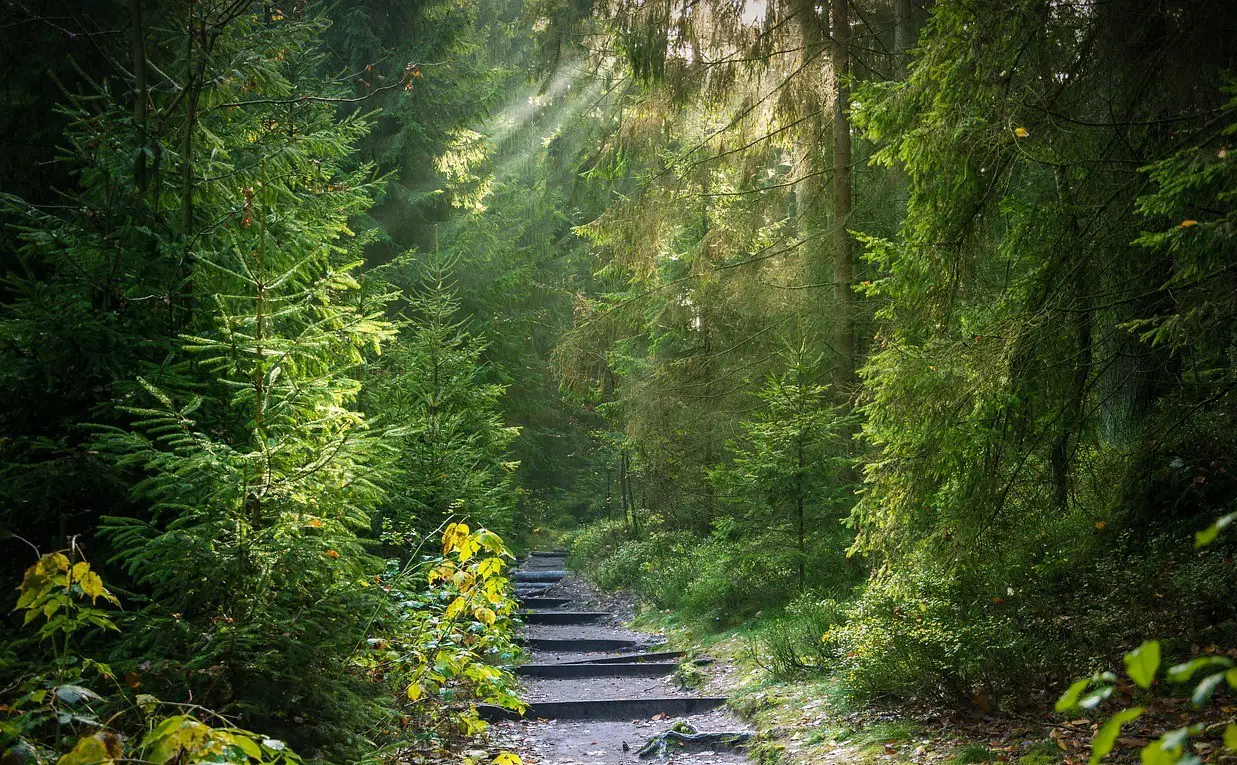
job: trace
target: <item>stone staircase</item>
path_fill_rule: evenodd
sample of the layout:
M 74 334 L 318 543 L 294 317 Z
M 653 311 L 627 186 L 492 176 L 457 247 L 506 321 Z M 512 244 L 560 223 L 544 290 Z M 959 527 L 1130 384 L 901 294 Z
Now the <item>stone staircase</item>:
M 543 721 L 544 744 L 550 747 L 557 762 L 637 762 L 634 751 L 658 728 L 679 717 L 702 729 L 731 721 L 723 707 L 726 697 L 695 694 L 680 687 L 672 678 L 684 653 L 660 649 L 658 638 L 623 629 L 611 612 L 584 608 L 569 594 L 572 589 L 559 586 L 568 576 L 565 551 L 535 552 L 520 562 L 512 575 L 525 627 L 520 636 L 532 660 L 517 669 L 527 707 L 523 715 L 495 706 L 482 706 L 477 709 L 483 720 L 510 724 Z M 557 730 L 566 724 L 571 720 L 598 747 L 576 753 L 577 742 Z M 729 751 L 710 758 L 711 762 L 740 762 L 742 756 Z

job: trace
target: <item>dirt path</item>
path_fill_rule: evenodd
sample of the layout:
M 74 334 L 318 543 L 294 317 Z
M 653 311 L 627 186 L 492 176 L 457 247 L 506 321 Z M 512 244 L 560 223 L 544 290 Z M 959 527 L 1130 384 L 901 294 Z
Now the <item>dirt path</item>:
M 569 575 L 543 589 L 550 572 L 561 570 L 563 560 L 558 554 L 534 554 L 520 568 L 539 581 L 521 583 L 526 597 L 559 598 L 551 608 L 529 609 L 531 623 L 543 612 L 576 612 L 575 616 L 560 615 L 540 618 L 556 621 L 579 619 L 587 624 L 530 624 L 524 628 L 530 647 L 530 660 L 520 669 L 524 698 L 531 706 L 524 719 L 496 721 L 491 729 L 495 738 L 530 765 L 626 764 L 667 762 L 690 763 L 746 763 L 744 754 L 708 743 L 668 749 L 666 756 L 641 759 L 637 753 L 643 745 L 681 719 L 701 732 L 725 732 L 750 730 L 722 705 L 720 699 L 681 687 L 673 670 L 679 658 L 658 647 L 661 637 L 624 629 L 611 606 L 583 580 Z M 572 644 L 576 641 L 627 641 L 620 651 L 595 651 Z M 658 652 L 643 659 L 637 657 L 650 651 Z

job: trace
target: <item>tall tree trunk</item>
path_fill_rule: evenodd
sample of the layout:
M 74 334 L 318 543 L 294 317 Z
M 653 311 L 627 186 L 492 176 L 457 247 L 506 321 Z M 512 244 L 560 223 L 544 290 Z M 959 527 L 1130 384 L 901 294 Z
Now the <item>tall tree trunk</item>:
M 629 510 L 627 486 L 627 456 L 625 448 L 620 448 L 620 455 L 618 478 L 618 488 L 620 493 L 624 520 L 633 534 L 635 530 L 629 514 Z
M 825 96 L 823 89 L 825 72 L 822 65 L 827 49 L 827 22 L 817 10 L 816 0 L 795 0 L 793 10 L 802 42 L 802 67 L 807 86 L 803 90 L 802 114 L 796 142 L 801 150 L 802 180 L 794 191 L 792 219 L 797 222 L 805 267 L 803 277 L 806 283 L 816 288 L 826 287 L 832 283 L 834 278 L 829 245 L 830 234 L 828 208 L 828 174 L 831 170 L 823 151 Z M 815 303 L 823 308 L 811 323 L 815 329 L 824 330 L 833 318 L 827 312 L 828 300 L 816 299 Z
M 805 585 L 805 560 L 806 556 L 805 539 L 805 491 L 803 474 L 804 466 L 804 447 L 802 434 L 798 442 L 797 460 L 798 464 L 796 487 L 797 552 L 798 562 L 797 568 L 798 578 L 798 588 L 801 593 Z
M 854 267 L 852 243 L 847 228 L 852 211 L 851 164 L 851 139 L 848 109 L 850 92 L 847 80 L 850 68 L 849 54 L 850 36 L 848 0 L 832 0 L 832 50 L 835 78 L 835 89 L 833 105 L 833 259 L 834 263 L 835 329 L 834 342 L 837 359 L 835 370 L 835 394 L 848 400 L 855 369 L 854 350 L 855 318 L 852 287 Z
M 193 54 L 195 30 L 194 25 L 194 14 L 191 5 L 187 27 L 186 54 L 186 67 L 187 75 L 185 99 L 185 123 L 183 129 L 181 148 L 181 222 L 183 235 L 188 239 L 192 228 L 193 216 L 193 167 L 192 163 L 193 143 L 193 134 L 196 117 L 198 97 L 200 92 L 200 82 Z
M 1070 308 L 1072 312 L 1074 337 L 1077 346 L 1071 383 L 1058 431 L 1051 448 L 1050 461 L 1053 474 L 1054 503 L 1062 512 L 1068 509 L 1071 471 L 1074 459 L 1074 446 L 1085 428 L 1085 407 L 1093 361 L 1093 337 L 1092 274 L 1089 251 L 1084 249 L 1078 258 L 1068 283 L 1073 294 Z M 1059 167 L 1056 171 L 1058 195 L 1072 243 L 1081 243 L 1084 239 L 1077 219 L 1074 197 L 1066 169 Z
M 133 29 L 134 105 L 134 118 L 135 140 L 138 151 L 135 162 L 134 179 L 139 195 L 144 193 L 147 186 L 148 109 L 147 70 L 144 23 L 141 0 L 130 0 L 131 21 Z
M 914 12 L 912 0 L 893 0 L 892 5 L 895 20 L 894 41 L 894 50 L 897 61 L 896 72 L 900 78 L 907 70 L 907 52 L 915 40 L 916 34 Z

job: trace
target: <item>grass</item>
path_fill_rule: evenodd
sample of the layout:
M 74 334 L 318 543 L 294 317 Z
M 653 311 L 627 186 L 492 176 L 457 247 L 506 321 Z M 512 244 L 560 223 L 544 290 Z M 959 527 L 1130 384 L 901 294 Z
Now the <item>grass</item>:
M 1056 765 L 1062 761 L 1062 752 L 1053 741 L 1045 740 L 1034 743 L 1018 760 L 1018 765 Z
M 905 721 L 894 721 L 892 722 L 881 722 L 866 726 L 859 730 L 843 734 L 838 740 L 843 741 L 849 741 L 859 746 L 866 747 L 908 741 L 920 736 L 920 728 L 916 724 Z
M 950 760 L 951 765 L 973 765 L 977 763 L 983 763 L 995 761 L 998 758 L 996 754 L 983 745 L 973 743 L 964 745 L 958 749 Z

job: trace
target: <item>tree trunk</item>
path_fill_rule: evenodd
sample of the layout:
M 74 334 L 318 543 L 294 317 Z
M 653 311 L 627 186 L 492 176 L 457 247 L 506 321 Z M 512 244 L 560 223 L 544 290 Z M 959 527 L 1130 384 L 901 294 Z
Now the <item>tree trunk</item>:
M 620 494 L 624 521 L 630 530 L 634 535 L 634 524 L 631 523 L 631 517 L 629 514 L 628 495 L 626 486 L 627 480 L 627 459 L 626 450 L 621 448 L 620 451 L 620 457 L 618 479 L 618 487 Z
M 802 436 L 798 444 L 798 469 L 796 495 L 798 566 L 798 588 L 801 593 L 805 585 L 805 560 L 806 556 L 805 541 L 805 506 L 803 472 L 804 468 L 804 453 Z
M 144 193 L 147 186 L 148 109 L 147 65 L 146 61 L 145 34 L 141 0 L 130 0 L 130 8 L 133 30 L 134 100 L 134 114 L 135 142 L 138 152 L 135 160 L 134 179 L 139 195 Z
M 895 20 L 894 43 L 894 50 L 897 61 L 896 71 L 899 76 L 905 74 L 907 67 L 907 52 L 915 40 L 915 21 L 912 0 L 893 0 L 892 4 Z
M 802 180 L 795 189 L 791 219 L 797 223 L 802 244 L 805 283 L 818 288 L 830 286 L 834 278 L 829 245 L 830 233 L 828 209 L 828 188 L 827 175 L 831 169 L 823 154 L 824 95 L 814 84 L 823 81 L 824 71 L 821 62 L 827 47 L 826 22 L 817 10 L 815 0 L 796 0 L 793 9 L 802 41 L 802 67 L 809 86 L 803 89 L 802 115 L 796 143 L 801 147 Z M 823 308 L 812 323 L 814 328 L 824 331 L 833 319 L 827 311 L 828 300 L 816 299 L 815 303 Z
M 833 105 L 833 242 L 835 317 L 834 345 L 837 356 L 835 371 L 835 395 L 848 400 L 854 375 L 854 344 L 855 322 L 852 286 L 854 266 L 852 246 L 847 228 L 852 211 L 851 162 L 851 139 L 848 109 L 850 92 L 847 80 L 850 68 L 849 55 L 850 34 L 848 0 L 832 0 L 832 49 L 835 78 L 835 89 Z

